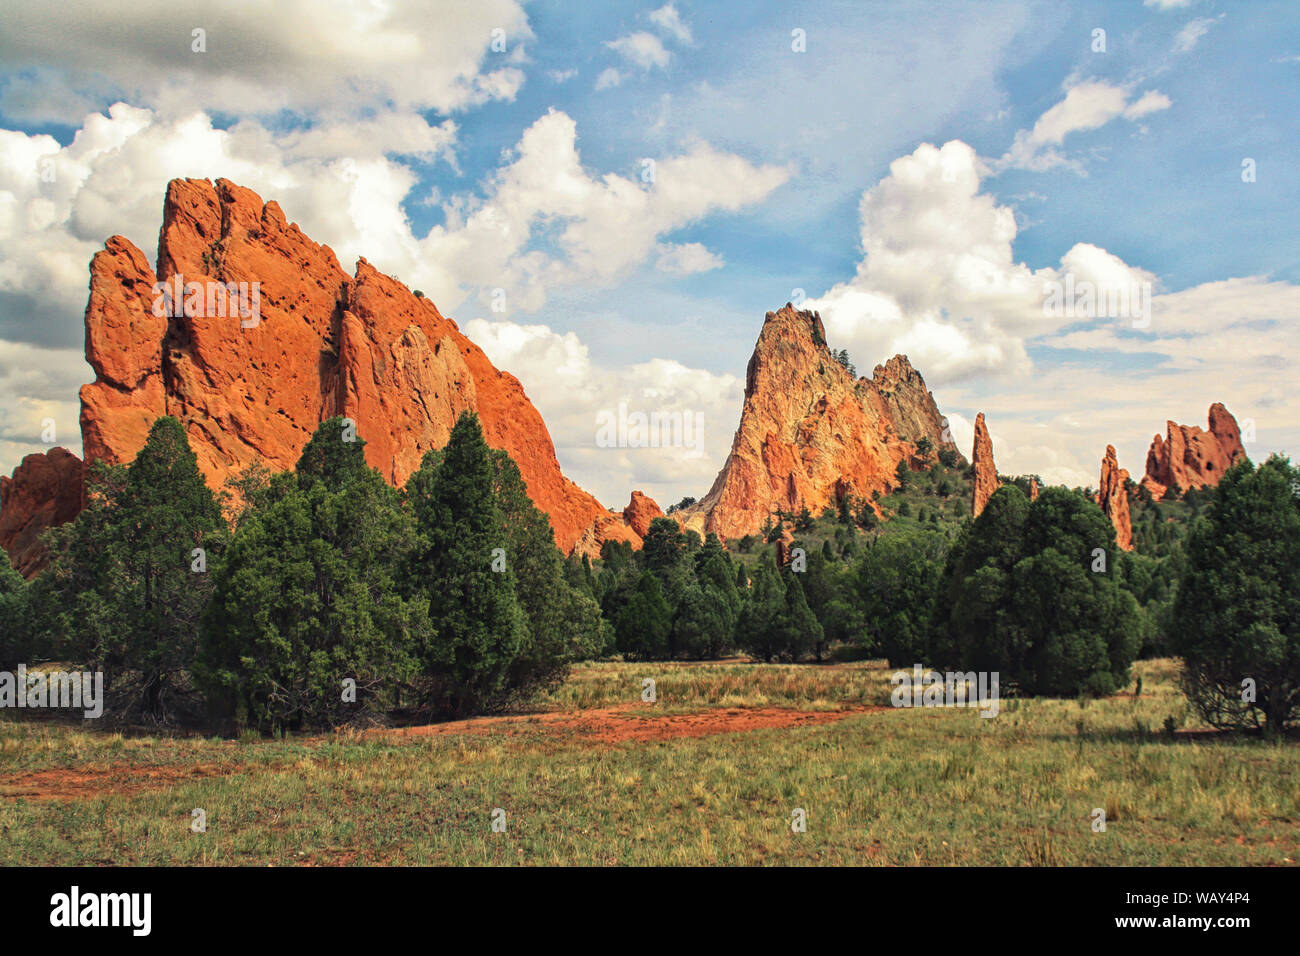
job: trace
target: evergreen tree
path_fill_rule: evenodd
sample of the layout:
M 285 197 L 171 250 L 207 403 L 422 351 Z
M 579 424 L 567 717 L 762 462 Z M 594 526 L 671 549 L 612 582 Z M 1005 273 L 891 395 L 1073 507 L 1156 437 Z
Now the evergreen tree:
M 604 649 L 599 605 L 587 591 L 580 576 L 577 588 L 566 581 L 563 558 L 555 543 L 550 518 L 531 502 L 518 467 L 505 450 L 492 452 L 496 478 L 493 490 L 501 513 L 505 535 L 505 560 L 512 573 L 518 603 L 528 624 L 526 639 L 513 662 L 509 682 L 512 691 L 521 695 L 560 683 L 566 676 L 570 662 L 598 656 Z M 576 566 L 581 576 L 581 562 Z
M 104 671 L 109 705 L 120 719 L 138 715 L 158 722 L 169 721 L 188 709 L 188 675 L 197 653 L 199 619 L 212 587 L 207 565 L 218 563 L 225 533 L 219 507 L 202 477 L 180 421 L 167 415 L 154 422 L 142 450 L 127 468 L 92 467 L 87 508 L 76 520 L 48 537 L 52 558 L 47 580 L 40 589 L 40 624 L 59 652 L 93 670 Z
M 886 658 L 892 666 L 905 667 L 926 662 L 930 612 L 947 557 L 947 544 L 943 534 L 927 531 L 905 531 L 883 536 L 861 552 L 851 571 L 853 604 L 862 617 L 863 629 L 860 636 L 865 650 Z
M 642 660 L 663 659 L 668 656 L 673 618 L 672 610 L 665 599 L 663 589 L 654 573 L 647 570 L 640 575 L 626 604 L 621 610 L 615 623 L 617 646 L 620 653 L 629 658 Z
M 1146 622 L 1135 601 L 1109 567 L 1116 554 L 1113 526 L 1092 500 L 1063 488 L 1047 488 L 1033 504 L 1013 483 L 998 488 L 976 522 L 964 528 L 950 554 L 935 606 L 933 651 L 937 662 L 967 670 L 997 671 L 1030 693 L 1060 695 L 1109 694 L 1127 681 L 1128 669 L 1141 643 Z
M 1216 727 L 1262 726 L 1273 735 L 1300 718 L 1300 471 L 1287 459 L 1275 455 L 1257 469 L 1246 459 L 1223 474 L 1207 515 L 1197 520 L 1188 542 L 1186 566 L 1173 608 L 1169 642 L 1185 661 L 1184 686 L 1190 699 L 1205 719 Z
M 437 628 L 437 638 L 420 649 L 424 700 L 440 712 L 456 717 L 503 705 L 512 693 L 513 664 L 528 640 L 526 619 L 516 597 L 515 577 L 508 556 L 503 565 L 495 549 L 506 551 L 508 543 L 503 514 L 493 491 L 497 470 L 475 412 L 462 412 L 441 454 L 427 459 L 409 481 L 407 492 L 416 523 L 417 544 L 408 578 L 414 594 L 427 601 L 428 615 Z
M 784 586 L 771 552 L 767 550 L 753 568 L 750 598 L 743 608 L 737 630 L 737 641 L 743 649 L 758 659 L 769 662 L 781 654 L 784 648 L 786 608 Z
M 203 651 L 195 670 L 215 711 L 262 730 L 300 729 L 376 719 L 399 702 L 400 687 L 416 676 L 415 655 L 433 639 L 425 603 L 404 598 L 397 578 L 403 558 L 415 547 L 414 527 L 395 490 L 364 464 L 363 441 L 345 442 L 337 418 L 320 425 L 300 463 L 301 471 L 274 476 L 238 529 L 216 578 L 215 593 L 203 621 Z M 331 455 L 323 446 L 331 441 L 354 446 Z

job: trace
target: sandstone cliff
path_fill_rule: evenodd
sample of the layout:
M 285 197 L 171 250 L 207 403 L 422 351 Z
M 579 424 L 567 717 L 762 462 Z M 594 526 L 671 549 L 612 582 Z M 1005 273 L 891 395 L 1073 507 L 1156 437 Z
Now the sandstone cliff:
M 5 548 L 14 567 L 25 576 L 30 577 L 45 566 L 47 555 L 37 539 L 43 531 L 71 520 L 79 513 L 83 505 L 84 468 L 81 459 L 61 447 L 54 447 L 48 453 L 27 455 L 10 478 L 0 476 L 0 545 Z
M 291 468 L 319 423 L 337 414 L 353 419 L 366 445 L 366 459 L 393 484 L 403 484 L 428 450 L 443 446 L 460 411 L 477 410 L 489 445 L 507 450 L 518 464 L 532 500 L 549 515 L 560 549 L 595 552 L 607 537 L 640 542 L 626 522 L 562 474 L 546 426 L 515 377 L 499 370 L 435 305 L 361 260 L 350 277 L 327 246 L 315 243 L 285 217 L 277 204 L 225 180 L 173 180 L 166 195 L 156 271 L 129 240 L 115 235 L 93 259 L 86 314 L 86 355 L 97 380 L 81 389 L 81 422 L 85 461 L 129 462 L 142 446 L 152 421 L 166 413 L 181 419 L 207 481 L 215 490 L 225 478 L 259 459 L 273 469 Z M 29 529 L 66 512 L 32 500 L 29 511 L 5 509 L 5 521 Z M 160 292 L 174 289 L 181 294 L 160 302 Z M 185 285 L 201 283 L 192 302 Z M 12 551 L 16 533 L 0 539 Z
M 787 306 L 767 314 L 747 370 L 744 403 L 730 454 L 707 495 L 698 503 L 675 514 L 685 527 L 701 527 L 729 539 L 757 532 L 776 510 L 797 512 L 806 506 L 815 516 L 845 495 L 868 500 L 874 490 L 885 494 L 896 484 L 895 469 L 900 461 L 912 462 L 919 439 L 930 438 L 936 455 L 940 449 L 956 449 L 922 376 L 899 354 L 875 369 L 872 378 L 855 378 L 831 355 L 819 315 Z
M 985 416 L 981 411 L 975 420 L 972 459 L 974 481 L 972 499 L 972 516 L 978 517 L 998 487 L 998 478 L 993 456 L 991 439 L 985 423 Z
M 1147 455 L 1146 472 L 1141 482 L 1154 498 L 1161 498 L 1169 486 L 1175 484 L 1183 490 L 1217 485 L 1220 478 L 1227 469 L 1246 456 L 1237 422 L 1223 404 L 1215 403 L 1209 407 L 1207 432 L 1195 426 L 1184 426 L 1168 420 L 1166 437 L 1154 436 Z
M 1119 468 L 1114 445 L 1108 445 L 1101 466 L 1097 502 L 1115 527 L 1118 546 L 1125 550 L 1133 551 L 1132 534 L 1128 492 L 1126 484 L 1130 476 L 1127 470 Z

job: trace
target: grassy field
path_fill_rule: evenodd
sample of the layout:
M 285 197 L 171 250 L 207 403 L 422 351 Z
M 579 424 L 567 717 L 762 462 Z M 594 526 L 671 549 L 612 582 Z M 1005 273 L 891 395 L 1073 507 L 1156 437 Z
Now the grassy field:
M 1196 727 L 1176 686 L 1176 662 L 1139 663 L 1144 693 L 1098 701 L 1003 700 L 999 717 L 981 720 L 973 710 L 870 707 L 888 704 L 890 670 L 879 664 L 792 666 L 739 664 L 585 664 L 532 715 L 422 729 L 274 740 L 128 737 L 38 722 L 0 722 L 0 864 L 431 864 L 1294 865 L 1300 858 L 1300 744 L 1218 736 Z M 642 679 L 656 680 L 657 703 L 641 703 Z M 190 831 L 194 808 L 206 810 L 207 833 Z M 1092 809 L 1106 810 L 1106 832 L 1092 832 Z M 807 832 L 791 832 L 794 809 L 806 811 Z M 492 832 L 493 809 L 504 809 L 506 832 Z

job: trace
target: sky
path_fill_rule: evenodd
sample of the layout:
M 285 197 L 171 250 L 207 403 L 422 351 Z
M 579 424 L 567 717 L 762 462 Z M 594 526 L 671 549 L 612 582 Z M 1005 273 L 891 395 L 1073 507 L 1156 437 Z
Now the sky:
M 999 472 L 1094 487 L 1107 443 L 1136 479 L 1166 419 L 1204 427 L 1209 404 L 1221 400 L 1240 421 L 1252 459 L 1300 450 L 1295 362 L 1300 336 L 1300 3 L 1173 0 L 923 2 L 581 3 L 476 0 L 193 4 L 183 0 L 49 4 L 0 2 L 0 455 L 0 472 L 55 443 L 80 452 L 77 389 L 94 377 L 82 354 L 89 260 L 110 235 L 123 234 L 154 259 L 167 180 L 226 177 L 270 199 L 350 270 L 359 256 L 425 293 L 525 389 L 546 420 L 564 473 L 616 509 L 638 488 L 666 505 L 708 492 L 739 424 L 745 369 L 765 314 L 789 301 L 821 312 L 831 348 L 846 349 L 861 375 L 901 351 L 923 375 L 964 450 L 977 412 L 986 413 Z M 701 439 L 661 448 L 602 447 L 597 424 L 622 404 L 631 411 L 693 414 Z

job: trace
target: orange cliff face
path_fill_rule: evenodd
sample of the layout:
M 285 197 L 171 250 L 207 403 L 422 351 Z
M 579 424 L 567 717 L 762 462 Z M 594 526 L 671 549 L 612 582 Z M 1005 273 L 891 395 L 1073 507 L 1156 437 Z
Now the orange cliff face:
M 1176 484 L 1182 490 L 1217 485 L 1220 478 L 1232 465 L 1247 457 L 1236 420 L 1222 403 L 1214 403 L 1208 410 L 1208 432 L 1194 426 L 1183 426 L 1168 420 L 1166 437 L 1154 436 L 1148 452 L 1145 475 L 1140 483 L 1157 499 L 1161 498 L 1169 486 Z
M 714 532 L 727 539 L 757 532 L 776 510 L 797 511 L 805 507 L 816 515 L 846 495 L 869 500 L 873 491 L 888 492 L 896 483 L 895 471 L 900 461 L 912 462 L 919 439 L 929 438 L 936 454 L 943 448 L 956 449 L 922 377 L 901 354 L 875 368 L 872 379 L 856 379 L 831 355 L 819 315 L 787 306 L 767 315 L 748 366 L 741 420 L 728 458 L 707 495 L 698 503 L 673 514 L 685 527 Z
M 292 468 L 318 424 L 335 415 L 354 419 L 369 462 L 392 484 L 403 485 L 428 450 L 442 447 L 462 410 L 477 411 L 489 446 L 506 450 L 518 465 L 534 503 L 549 515 L 559 548 L 595 551 L 606 538 L 640 542 L 625 520 L 562 475 L 546 425 L 515 377 L 494 367 L 485 354 L 430 302 L 360 259 L 354 277 L 343 271 L 330 247 L 317 244 L 286 220 L 278 205 L 226 180 L 173 180 L 166 194 L 156 274 L 137 247 L 117 235 L 91 261 L 90 296 L 85 314 L 86 354 L 97 380 L 81 389 L 81 427 L 86 461 L 130 462 L 143 445 L 152 422 L 164 413 L 179 418 L 211 488 L 258 460 L 274 470 Z M 162 302 L 158 293 L 200 282 L 207 295 L 197 309 Z M 215 284 L 241 291 L 223 304 Z

